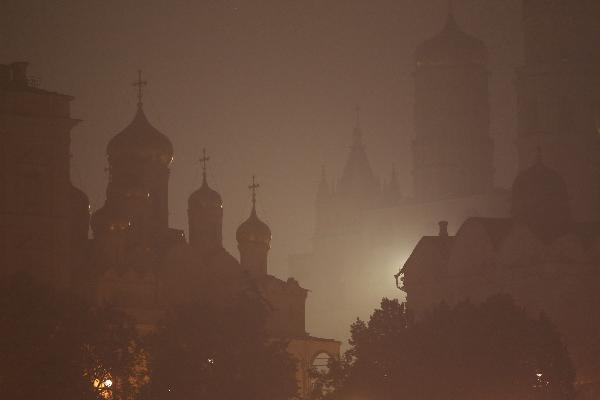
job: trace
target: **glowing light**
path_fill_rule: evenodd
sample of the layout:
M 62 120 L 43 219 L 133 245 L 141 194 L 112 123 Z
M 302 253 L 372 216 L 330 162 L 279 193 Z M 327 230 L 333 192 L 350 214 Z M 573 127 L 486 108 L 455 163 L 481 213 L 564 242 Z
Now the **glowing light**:
M 93 387 L 96 388 L 102 389 L 106 388 L 110 388 L 113 384 L 113 382 L 111 379 L 107 379 L 101 382 L 99 379 L 95 379 L 93 382 Z

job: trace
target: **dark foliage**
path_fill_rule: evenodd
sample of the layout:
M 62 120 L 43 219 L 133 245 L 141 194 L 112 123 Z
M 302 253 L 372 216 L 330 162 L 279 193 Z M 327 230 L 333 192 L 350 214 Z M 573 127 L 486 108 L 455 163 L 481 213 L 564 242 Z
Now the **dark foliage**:
M 507 296 L 497 295 L 479 305 L 463 302 L 451 308 L 443 304 L 415 323 L 405 306 L 396 300 L 383 299 L 380 309 L 375 310 L 368 323 L 358 320 L 351 327 L 351 348 L 340 361 L 333 361 L 329 373 L 318 377 L 319 387 L 334 391 L 328 393 L 316 392 L 314 398 L 387 400 L 392 399 L 436 400 L 449 399 L 471 400 L 488 399 L 569 399 L 573 398 L 574 372 L 565 347 L 553 326 L 546 317 L 532 318 Z
M 140 353 L 136 346 L 135 330 L 129 319 L 110 307 L 93 307 L 70 293 L 56 290 L 34 281 L 24 274 L 0 281 L 0 398 L 15 400 L 45 400 L 49 399 L 76 400 L 91 400 L 111 398 L 123 399 L 131 396 L 133 389 L 129 379 L 118 379 L 114 377 L 135 377 L 136 364 L 139 360 Z M 102 384 L 108 379 L 113 383 L 109 388 Z
M 144 398 L 154 400 L 177 399 L 202 399 L 225 400 L 237 399 L 252 400 L 286 400 L 295 396 L 297 391 L 295 376 L 296 364 L 287 352 L 285 342 L 269 339 L 265 332 L 265 307 L 260 296 L 250 289 L 229 303 L 201 300 L 172 308 L 156 334 L 149 338 L 150 370 L 150 382 L 145 391 Z

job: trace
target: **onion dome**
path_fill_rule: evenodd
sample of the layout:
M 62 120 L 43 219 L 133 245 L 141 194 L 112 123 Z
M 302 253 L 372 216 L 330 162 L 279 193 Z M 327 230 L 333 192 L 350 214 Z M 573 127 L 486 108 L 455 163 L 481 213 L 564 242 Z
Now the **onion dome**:
M 444 29 L 433 37 L 427 40 L 418 47 L 415 53 L 415 58 L 418 66 L 460 65 L 469 64 L 485 64 L 487 61 L 487 50 L 484 43 L 480 40 L 464 32 L 458 25 L 455 20 L 451 6 L 450 5 L 446 24 Z
M 140 103 L 134 119 L 126 128 L 111 139 L 107 147 L 107 153 L 109 160 L 122 159 L 137 159 L 157 161 L 165 165 L 171 164 L 173 154 L 173 146 L 169 139 L 150 124 L 144 113 Z
M 216 191 L 209 187 L 206 178 L 206 174 L 203 174 L 203 179 L 202 186 L 191 194 L 188 200 L 188 206 L 191 210 L 193 208 L 208 209 L 223 209 L 223 203 L 221 195 Z
M 568 226 L 571 217 L 568 191 L 565 182 L 558 172 L 543 164 L 540 150 L 539 150 L 535 164 L 521 172 L 514 181 L 512 189 L 511 206 L 511 213 L 513 218 L 529 225 L 533 232 L 539 235 L 542 239 L 547 240 L 560 236 Z
M 236 232 L 236 238 L 239 243 L 250 242 L 264 244 L 270 247 L 270 244 L 272 236 L 269 226 L 258 218 L 256 212 L 255 207 L 253 207 L 249 218 L 239 226 Z
M 268 225 L 259 219 L 256 212 L 256 189 L 260 186 L 255 183 L 254 176 L 253 177 L 253 182 L 249 187 L 252 191 L 252 209 L 249 218 L 239 226 L 236 232 L 236 237 L 238 244 L 243 243 L 254 243 L 263 244 L 270 248 L 271 237 L 272 239 L 271 231 Z

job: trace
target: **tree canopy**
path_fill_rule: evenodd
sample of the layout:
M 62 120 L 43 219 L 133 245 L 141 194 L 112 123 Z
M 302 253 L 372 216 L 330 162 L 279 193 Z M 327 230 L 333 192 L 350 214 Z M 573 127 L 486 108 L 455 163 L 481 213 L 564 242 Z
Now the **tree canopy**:
M 20 275 L 0 280 L 0 398 L 19 400 L 63 399 L 68 400 L 104 400 L 112 398 L 126 399 L 133 393 L 132 381 L 116 377 L 134 378 L 141 354 L 138 347 L 134 326 L 128 318 L 110 307 L 94 307 L 71 293 L 57 290 L 35 281 L 26 275 Z
M 288 400 L 297 394 L 297 386 L 295 378 L 296 364 L 286 350 L 287 342 L 268 338 L 265 329 L 266 307 L 256 290 L 248 289 L 227 302 L 204 299 L 172 307 L 156 333 L 150 338 L 148 347 L 150 356 L 150 382 L 146 389 L 144 398 L 153 400 L 176 399 L 204 399 L 227 400 L 234 399 L 257 400 Z
M 405 305 L 395 300 L 382 299 L 381 308 L 374 311 L 368 322 L 357 320 L 351 327 L 351 346 L 342 359 L 333 362 L 328 373 L 317 377 L 317 389 L 329 389 L 334 391 L 319 390 L 314 394 L 314 398 L 387 400 L 392 399 L 439 400 L 446 399 L 475 400 L 484 398 L 490 400 L 514 398 L 525 399 L 572 399 L 574 391 L 574 372 L 566 349 L 551 322 L 543 315 L 533 318 L 508 296 L 497 295 L 480 304 L 465 301 L 453 307 L 442 304 L 415 322 Z

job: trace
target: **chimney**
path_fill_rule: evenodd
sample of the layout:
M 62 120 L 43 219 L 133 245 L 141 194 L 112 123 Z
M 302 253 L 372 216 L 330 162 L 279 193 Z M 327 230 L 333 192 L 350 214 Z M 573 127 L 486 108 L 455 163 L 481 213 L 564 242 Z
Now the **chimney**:
M 9 65 L 12 71 L 12 81 L 19 86 L 23 87 L 28 86 L 27 72 L 28 62 L 14 62 Z
M 1 88 L 7 85 L 10 81 L 10 77 L 11 75 L 9 66 L 4 64 L 0 64 L 0 88 Z
M 448 221 L 441 221 L 438 223 L 439 227 L 439 237 L 448 237 Z

